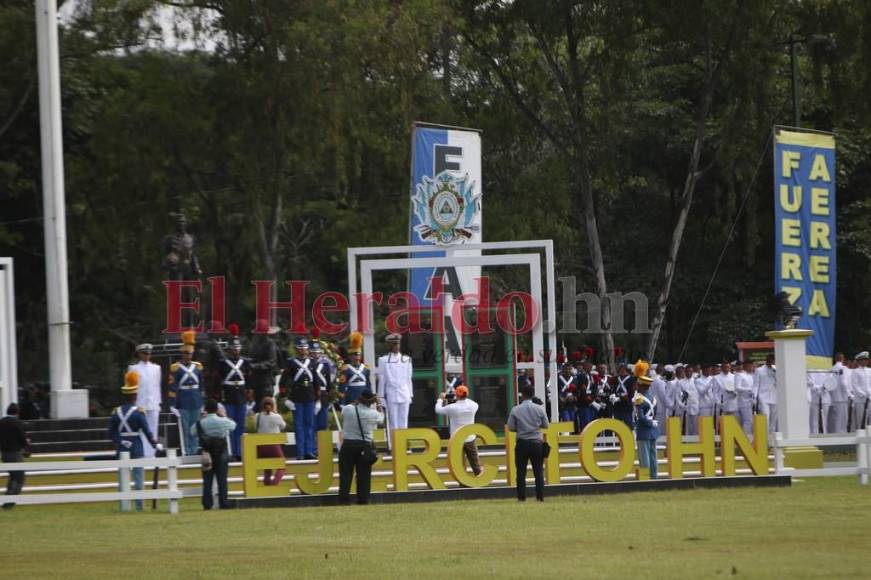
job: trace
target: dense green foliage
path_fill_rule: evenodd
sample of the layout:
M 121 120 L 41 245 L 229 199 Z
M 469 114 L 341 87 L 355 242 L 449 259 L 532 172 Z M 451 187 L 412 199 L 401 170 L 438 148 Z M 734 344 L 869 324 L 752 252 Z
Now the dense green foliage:
M 340 1 L 142 0 L 81 0 L 65 8 L 61 41 L 74 375 L 81 384 L 114 384 L 135 341 L 156 338 L 165 323 L 160 241 L 172 228 L 171 211 L 188 214 L 206 275 L 228 276 L 228 318 L 253 323 L 253 279 L 309 279 L 311 295 L 323 289 L 345 290 L 345 248 L 352 245 L 400 244 L 407 240 L 409 137 L 415 119 L 483 129 L 485 240 L 555 239 L 558 276 L 577 276 L 580 290 L 597 291 L 590 241 L 584 226 L 583 196 L 592 196 L 608 292 L 643 291 L 655 303 L 689 171 L 697 178 L 658 352 L 659 358 L 677 358 L 722 249 L 725 257 L 683 359 L 720 359 L 737 341 L 759 338 L 770 322 L 764 306 L 772 291 L 773 219 L 770 136 L 772 124 L 792 124 L 789 37 L 799 38 L 803 126 L 838 133 L 839 256 L 837 348 L 853 351 L 869 345 L 871 230 L 868 191 L 871 186 L 871 69 L 871 7 L 863 1 L 636 0 L 627 2 L 475 2 L 471 0 Z M 0 252 L 16 258 L 21 381 L 47 378 L 35 36 L 32 0 L 0 2 Z M 615 343 L 634 352 L 646 351 L 648 336 L 616 335 Z M 599 344 L 597 336 L 565 336 L 568 345 Z M 695 167 L 690 154 L 698 138 L 701 151 Z

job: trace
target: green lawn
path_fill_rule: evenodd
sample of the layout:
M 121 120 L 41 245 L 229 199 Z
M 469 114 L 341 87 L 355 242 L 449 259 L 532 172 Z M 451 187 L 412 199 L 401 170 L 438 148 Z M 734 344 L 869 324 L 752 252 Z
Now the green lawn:
M 252 578 L 317 577 L 421 578 L 661 577 L 666 578 L 734 577 L 796 578 L 869 577 L 871 570 L 868 527 L 871 516 L 871 489 L 860 486 L 853 477 L 799 480 L 790 488 L 651 492 L 577 498 L 550 498 L 545 503 L 484 500 L 432 504 L 201 512 L 193 501 L 185 501 L 177 517 L 164 512 L 119 514 L 114 505 L 21 507 L 1 514 L 0 577 L 32 579 L 50 577 Z

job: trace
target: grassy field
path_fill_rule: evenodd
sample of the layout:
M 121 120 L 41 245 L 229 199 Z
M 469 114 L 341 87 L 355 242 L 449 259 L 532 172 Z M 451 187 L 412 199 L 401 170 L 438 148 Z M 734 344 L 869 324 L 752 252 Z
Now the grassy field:
M 161 512 L 119 514 L 114 505 L 20 507 L 1 514 L 0 578 L 98 578 L 102 577 L 201 578 L 297 578 L 344 577 L 377 578 L 622 578 L 635 577 L 686 578 L 715 577 L 806 578 L 870 577 L 871 569 L 868 528 L 871 511 L 871 489 L 860 486 L 853 477 L 796 481 L 791 488 L 653 492 L 581 498 L 550 498 L 545 503 L 486 500 L 431 504 L 201 512 L 193 501 L 186 501 L 177 517 Z

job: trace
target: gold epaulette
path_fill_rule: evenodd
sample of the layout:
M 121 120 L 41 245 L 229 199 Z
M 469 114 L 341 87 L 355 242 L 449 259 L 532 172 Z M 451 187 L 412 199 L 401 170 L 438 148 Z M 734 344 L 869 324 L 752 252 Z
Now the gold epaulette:
M 205 368 L 204 367 L 202 363 L 198 361 L 191 361 L 194 363 L 195 367 L 201 371 Z
M 170 371 L 174 373 L 174 372 L 178 370 L 180 363 L 178 362 L 173 362 L 170 366 Z

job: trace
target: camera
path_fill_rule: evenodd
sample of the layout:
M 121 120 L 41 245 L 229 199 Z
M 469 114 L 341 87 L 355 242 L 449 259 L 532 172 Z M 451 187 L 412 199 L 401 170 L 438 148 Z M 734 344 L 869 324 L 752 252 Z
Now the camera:
M 456 395 L 454 391 L 451 391 L 445 394 L 445 402 L 446 404 L 450 404 L 456 402 Z

